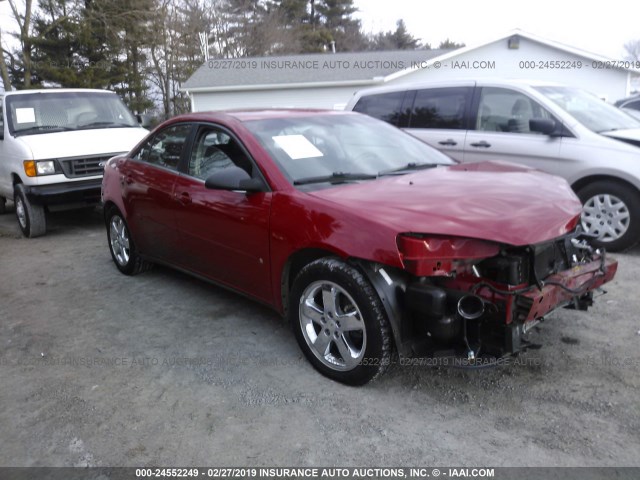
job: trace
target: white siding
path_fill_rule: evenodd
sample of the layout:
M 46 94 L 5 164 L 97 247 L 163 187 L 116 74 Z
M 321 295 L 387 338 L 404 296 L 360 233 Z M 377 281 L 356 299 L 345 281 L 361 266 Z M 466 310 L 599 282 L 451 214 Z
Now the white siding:
M 432 66 L 387 82 L 390 85 L 432 81 L 445 81 L 451 79 L 477 78 L 526 79 L 556 82 L 583 88 L 611 102 L 628 95 L 628 75 L 626 71 L 610 69 L 597 69 L 592 67 L 592 60 L 577 56 L 521 37 L 519 49 L 509 50 L 507 39 L 499 41 L 443 61 L 441 68 L 437 69 Z M 522 68 L 520 62 L 526 61 L 535 63 L 556 60 L 567 62 L 582 61 L 582 69 L 573 68 L 557 70 L 548 68 Z M 474 69 L 474 62 L 484 62 L 484 68 L 478 64 Z M 456 61 L 458 68 L 453 67 Z M 489 68 L 490 63 L 495 67 Z
M 593 68 L 591 60 L 525 38 L 519 37 L 519 49 L 508 49 L 508 39 L 498 41 L 442 61 L 442 67 L 437 69 L 433 66 L 387 81 L 386 85 L 395 85 L 433 81 L 444 81 L 454 79 L 477 78 L 529 79 L 557 82 L 586 89 L 611 102 L 628 95 L 629 84 L 627 71 Z M 230 92 L 197 92 L 193 94 L 193 111 L 220 110 L 242 108 L 312 108 L 341 109 L 356 91 L 371 85 L 349 87 L 293 88 L 274 90 L 258 90 Z M 565 62 L 582 61 L 582 68 L 553 69 L 546 68 L 523 68 L 520 62 L 526 61 L 535 63 L 556 60 Z M 473 62 L 485 62 L 480 65 Z

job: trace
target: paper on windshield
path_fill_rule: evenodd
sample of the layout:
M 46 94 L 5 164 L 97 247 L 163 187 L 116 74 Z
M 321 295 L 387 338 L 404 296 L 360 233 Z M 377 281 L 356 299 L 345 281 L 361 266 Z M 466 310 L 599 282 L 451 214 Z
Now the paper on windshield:
M 18 124 L 27 123 L 35 123 L 35 112 L 34 108 L 16 108 L 15 113 L 16 111 L 16 121 Z
M 286 152 L 289 157 L 294 160 L 318 157 L 322 157 L 323 153 L 319 150 L 303 135 L 285 135 L 281 136 L 276 136 L 272 137 L 275 143 Z

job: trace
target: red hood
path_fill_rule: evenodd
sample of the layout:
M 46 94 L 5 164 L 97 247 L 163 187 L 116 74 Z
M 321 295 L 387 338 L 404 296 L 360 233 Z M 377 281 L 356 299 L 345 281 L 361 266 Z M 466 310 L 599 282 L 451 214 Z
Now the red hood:
M 523 245 L 540 243 L 564 235 L 575 225 L 574 220 L 581 211 L 581 204 L 565 180 L 525 167 L 499 162 L 484 162 L 436 168 L 407 175 L 386 177 L 378 180 L 312 192 L 311 195 L 340 205 L 367 218 L 401 232 L 425 233 L 483 239 L 513 245 Z

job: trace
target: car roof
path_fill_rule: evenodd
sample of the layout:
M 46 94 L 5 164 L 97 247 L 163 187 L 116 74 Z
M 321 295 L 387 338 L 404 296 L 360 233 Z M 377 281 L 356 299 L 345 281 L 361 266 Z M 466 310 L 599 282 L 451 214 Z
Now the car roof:
M 472 86 L 511 86 L 530 87 L 553 86 L 567 86 L 561 83 L 543 80 L 525 79 L 510 79 L 487 77 L 485 78 L 473 78 L 431 81 L 427 81 L 412 83 L 408 83 L 363 89 L 357 92 L 355 96 L 362 96 L 371 94 L 391 92 L 428 88 L 438 88 Z
M 335 110 L 309 109 L 244 109 L 242 110 L 234 110 L 212 111 L 182 114 L 172 118 L 171 121 L 219 121 L 233 119 L 242 122 L 256 120 L 265 120 L 265 119 L 305 117 L 321 115 L 355 115 L 351 112 Z

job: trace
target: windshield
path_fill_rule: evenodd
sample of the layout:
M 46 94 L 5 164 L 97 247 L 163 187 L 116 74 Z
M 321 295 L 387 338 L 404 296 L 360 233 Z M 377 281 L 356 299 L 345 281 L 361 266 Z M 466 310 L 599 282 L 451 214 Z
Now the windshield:
M 640 123 L 615 107 L 609 104 L 595 96 L 583 90 L 569 87 L 536 87 L 536 89 L 562 108 L 585 126 L 596 133 L 600 133 L 623 129 L 627 129 L 640 128 Z
M 61 131 L 106 128 L 138 127 L 137 121 L 117 95 L 113 93 L 87 92 L 37 92 L 28 94 L 8 95 L 6 101 L 9 130 L 12 135 L 26 135 L 47 133 Z
M 371 180 L 391 173 L 400 174 L 423 168 L 427 165 L 454 165 L 453 160 L 417 139 L 386 123 L 364 115 L 333 115 L 314 114 L 309 116 L 246 121 L 245 125 L 259 140 L 292 183 L 299 185 L 340 183 Z

